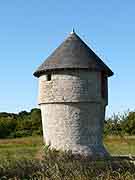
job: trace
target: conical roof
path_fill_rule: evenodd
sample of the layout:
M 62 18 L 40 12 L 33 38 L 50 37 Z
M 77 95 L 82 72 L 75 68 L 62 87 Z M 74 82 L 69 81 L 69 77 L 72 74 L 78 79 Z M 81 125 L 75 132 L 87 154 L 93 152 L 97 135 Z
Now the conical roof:
M 54 70 L 67 69 L 87 69 L 97 71 L 102 71 L 108 76 L 112 76 L 113 74 L 113 73 L 110 68 L 106 65 L 104 63 L 87 45 L 83 42 L 77 34 L 73 31 L 61 45 L 51 54 L 37 70 L 34 74 L 34 76 L 38 77 L 42 74 L 48 71 Z

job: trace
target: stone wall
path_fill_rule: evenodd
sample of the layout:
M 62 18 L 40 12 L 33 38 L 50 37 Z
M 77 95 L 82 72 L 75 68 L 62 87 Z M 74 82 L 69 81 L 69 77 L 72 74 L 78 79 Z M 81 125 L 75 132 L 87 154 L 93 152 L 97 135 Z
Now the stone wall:
M 60 103 L 58 104 L 42 104 L 41 107 L 43 127 L 44 133 L 45 143 L 51 145 L 51 147 L 58 149 L 67 150 L 72 150 L 73 153 L 77 153 L 94 154 L 103 148 L 102 141 L 103 122 L 104 116 L 104 108 L 101 104 L 91 103 L 66 103 L 62 104 Z M 104 153 L 103 149 L 100 153 Z
M 105 104 L 107 104 L 107 96 L 104 100 L 101 95 L 101 74 L 98 72 L 78 71 L 70 72 L 72 71 L 69 71 L 65 72 L 60 72 L 57 74 L 52 73 L 51 76 L 51 81 L 47 81 L 47 75 L 44 75 L 40 76 L 39 81 L 39 104 L 46 103 L 66 102 L 99 102 L 104 101 Z
M 51 81 L 47 81 L 47 75 L 42 75 L 39 79 L 39 103 L 41 108 L 43 128 L 44 139 L 46 144 L 51 145 L 51 147 L 58 149 L 67 150 L 72 150 L 73 153 L 81 153 L 94 156 L 104 156 L 108 155 L 102 143 L 102 137 L 103 127 L 105 112 L 105 107 L 107 103 L 106 99 L 103 99 L 101 95 L 101 78 L 99 72 L 90 72 L 81 70 L 79 71 L 66 71 L 57 73 L 52 73 L 51 77 Z

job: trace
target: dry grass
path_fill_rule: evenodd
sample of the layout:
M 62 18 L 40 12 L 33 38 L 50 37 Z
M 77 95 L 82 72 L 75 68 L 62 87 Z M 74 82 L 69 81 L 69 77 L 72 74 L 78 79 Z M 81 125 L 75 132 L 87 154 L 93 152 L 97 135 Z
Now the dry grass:
M 109 152 L 113 155 L 135 155 L 135 137 L 129 136 L 122 136 L 124 137 L 118 136 L 109 136 L 111 137 L 106 137 L 104 140 L 105 145 Z
M 34 179 L 59 180 L 113 180 L 134 180 L 135 178 L 135 165 L 127 161 L 119 161 L 115 160 L 111 161 L 110 160 L 106 161 L 90 161 L 84 157 L 76 158 L 69 152 L 66 153 L 60 152 L 53 150 L 47 150 L 44 154 L 44 155 L 42 160 L 38 160 L 34 159 L 32 160 L 24 159 L 17 161 L 3 161 L 0 167 L 0 179 L 7 179 L 26 180 L 26 179 L 30 180 Z
M 31 137 L 26 137 L 22 138 L 8 139 L 0 139 L 0 144 L 12 144 L 13 145 L 20 144 L 23 145 L 21 144 L 25 145 L 38 144 L 42 144 L 42 137 L 38 136 L 34 137 L 35 136 Z
M 39 156 L 41 156 L 41 154 L 43 143 L 42 137 L 29 137 L 25 138 L 7 139 L 0 139 L 0 159 L 12 159 L 12 158 L 16 159 L 27 158 L 31 158 Z M 129 155 L 127 154 L 135 155 L 135 137 L 127 137 L 109 136 L 111 137 L 106 137 L 104 141 L 105 145 L 109 152 L 113 155 Z
M 43 148 L 42 139 L 41 137 L 31 137 L 27 138 L 20 138 L 16 139 L 0 140 L 0 180 L 4 179 L 19 180 L 45 179 L 46 180 L 135 180 L 135 165 L 126 160 L 122 161 L 119 161 L 115 159 L 106 161 L 90 161 L 80 157 L 77 159 L 73 158 L 72 153 L 66 153 L 54 151 L 50 151 L 48 148 Z M 106 146 L 111 153 L 112 154 L 122 155 L 123 154 L 135 154 L 135 138 L 131 137 L 127 137 L 121 138 L 123 137 L 112 136 L 114 137 L 106 137 L 104 141 Z
M 24 138 L 8 139 L 1 139 L 0 142 L 0 160 L 9 159 L 7 160 L 18 159 L 16 160 L 24 158 L 31 159 L 33 158 L 39 149 L 43 146 L 42 139 L 41 137 L 27 137 L 29 138 Z

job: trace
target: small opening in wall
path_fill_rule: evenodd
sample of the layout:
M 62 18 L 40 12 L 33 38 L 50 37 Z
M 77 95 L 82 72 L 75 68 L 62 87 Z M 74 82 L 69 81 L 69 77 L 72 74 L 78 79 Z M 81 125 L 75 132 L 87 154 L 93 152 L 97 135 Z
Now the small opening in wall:
M 47 81 L 51 81 L 51 74 L 48 74 L 47 77 Z
M 101 94 L 102 98 L 106 98 L 107 96 L 107 78 L 104 73 L 101 73 Z

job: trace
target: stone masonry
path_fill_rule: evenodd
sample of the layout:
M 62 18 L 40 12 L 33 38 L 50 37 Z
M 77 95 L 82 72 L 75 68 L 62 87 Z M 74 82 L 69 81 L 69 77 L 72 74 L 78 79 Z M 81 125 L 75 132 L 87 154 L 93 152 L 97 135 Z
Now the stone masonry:
M 73 152 L 71 153 L 85 155 L 93 158 L 102 157 L 100 158 L 108 157 L 109 154 L 104 147 L 102 139 L 105 115 L 105 110 L 108 103 L 108 78 L 114 74 L 111 70 L 81 39 L 77 34 L 73 31 L 65 40 L 39 67 L 34 73 L 34 77 L 35 76 L 39 78 L 39 87 L 38 104 L 40 105 L 42 118 L 43 131 L 44 141 L 47 146 L 48 144 L 50 148 L 54 148 L 58 150 L 69 150 Z
M 40 76 L 39 81 L 39 102 L 41 109 L 42 115 L 43 131 L 44 135 L 45 143 L 56 149 L 68 150 L 72 150 L 73 153 L 76 153 L 90 155 L 95 155 L 103 156 L 108 155 L 102 143 L 103 121 L 105 112 L 105 106 L 107 105 L 107 101 L 101 97 L 101 72 L 92 72 L 81 70 L 77 70 L 71 71 L 69 70 L 65 71 L 53 72 L 51 75 L 51 81 L 47 81 L 47 74 Z

